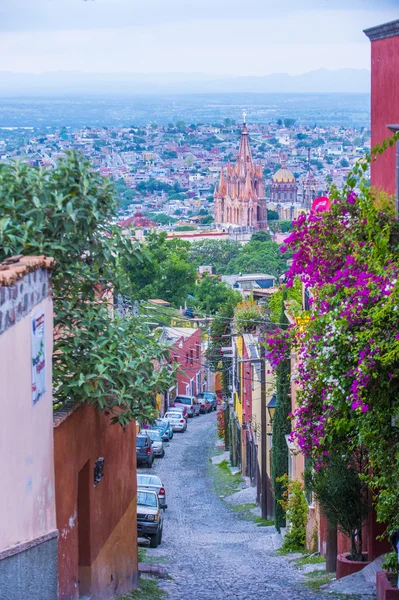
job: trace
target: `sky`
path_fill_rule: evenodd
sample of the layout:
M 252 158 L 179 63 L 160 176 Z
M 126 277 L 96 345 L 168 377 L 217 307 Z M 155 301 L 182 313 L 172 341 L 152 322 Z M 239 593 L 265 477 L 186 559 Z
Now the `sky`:
M 233 76 L 278 73 L 301 74 L 315 69 L 370 68 L 370 43 L 362 31 L 366 28 L 399 18 L 399 0 L 0 0 L 0 71 L 39 73 L 53 71 L 156 73 L 189 73 Z

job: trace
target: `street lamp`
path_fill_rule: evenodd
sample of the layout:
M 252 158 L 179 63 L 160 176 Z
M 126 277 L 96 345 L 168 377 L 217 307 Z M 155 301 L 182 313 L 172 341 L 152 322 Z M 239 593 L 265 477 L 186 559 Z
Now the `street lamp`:
M 276 407 L 277 401 L 276 394 L 273 394 L 272 398 L 271 399 L 267 405 L 267 408 L 269 416 L 269 424 L 272 426 L 275 414 Z M 272 435 L 272 433 L 268 433 L 268 435 Z

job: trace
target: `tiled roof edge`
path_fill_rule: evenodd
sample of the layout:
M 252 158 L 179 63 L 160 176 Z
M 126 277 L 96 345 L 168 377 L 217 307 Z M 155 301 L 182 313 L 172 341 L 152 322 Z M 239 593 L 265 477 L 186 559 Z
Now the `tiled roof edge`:
M 382 39 L 399 35 L 399 19 L 370 28 L 364 30 L 365 35 L 372 41 L 379 40 L 377 39 Z
M 19 255 L 7 259 L 0 263 L 0 287 L 13 285 L 17 281 L 29 273 L 37 270 L 41 268 L 48 270 L 52 270 L 55 266 L 56 262 L 54 258 L 43 256 L 25 256 Z

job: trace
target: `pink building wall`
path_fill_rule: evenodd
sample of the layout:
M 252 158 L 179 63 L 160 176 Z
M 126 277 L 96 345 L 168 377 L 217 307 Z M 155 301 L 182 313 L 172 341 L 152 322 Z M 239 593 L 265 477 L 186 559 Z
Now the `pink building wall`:
M 53 317 L 52 301 L 49 297 L 50 283 L 48 268 L 52 267 L 54 261 L 41 257 L 12 258 L 0 267 L 0 393 L 1 411 L 0 440 L 0 478 L 1 482 L 0 505 L 0 597 L 9 600 L 55 600 L 57 596 L 57 555 L 58 533 L 56 523 L 54 462 L 52 385 Z M 43 339 L 41 335 L 43 319 L 44 323 Z M 32 350 L 32 337 L 36 341 Z M 33 395 L 33 383 L 37 385 Z M 41 343 L 45 350 L 43 357 Z M 37 379 L 41 373 L 42 380 Z
M 51 298 L 46 298 L 34 307 L 26 316 L 0 335 L 0 391 L 2 414 L 2 425 L 0 439 L 0 472 L 3 491 L 0 495 L 0 550 L 34 539 L 45 534 L 56 530 L 53 441 L 52 380 L 53 310 Z M 45 317 L 46 367 L 46 393 L 33 407 L 32 403 L 31 334 L 31 315 L 43 310 Z
M 364 31 L 371 41 L 371 143 L 372 147 L 393 134 L 386 125 L 399 125 L 399 20 L 391 22 Z M 383 155 L 379 155 L 376 161 L 371 164 L 371 185 L 379 189 L 385 190 L 389 195 L 394 195 L 396 191 L 396 159 L 395 148 L 389 148 Z

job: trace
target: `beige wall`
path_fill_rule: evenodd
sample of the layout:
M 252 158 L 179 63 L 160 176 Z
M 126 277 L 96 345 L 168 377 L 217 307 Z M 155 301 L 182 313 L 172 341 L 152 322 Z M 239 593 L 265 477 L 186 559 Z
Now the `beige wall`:
M 0 392 L 2 420 L 0 433 L 0 479 L 1 483 L 0 504 L 0 551 L 56 530 L 54 487 L 53 420 L 52 401 L 52 370 L 53 318 L 52 300 L 47 298 L 34 307 L 32 311 L 5 331 L 0 336 Z M 46 355 L 46 394 L 32 407 L 31 346 L 31 316 L 42 309 L 45 313 Z

